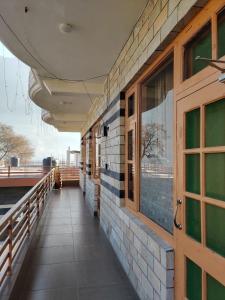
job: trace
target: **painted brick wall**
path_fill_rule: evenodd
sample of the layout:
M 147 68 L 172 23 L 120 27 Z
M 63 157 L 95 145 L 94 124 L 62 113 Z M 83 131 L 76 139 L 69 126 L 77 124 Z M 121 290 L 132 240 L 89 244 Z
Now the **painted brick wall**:
M 101 205 L 101 224 L 113 247 L 124 269 L 141 299 L 174 299 L 174 283 L 173 279 L 174 275 L 174 250 L 168 245 L 146 226 L 135 217 L 125 208 L 119 208 L 109 195 L 108 191 L 103 188 L 103 193 Z
M 119 92 L 125 90 L 130 83 L 145 69 L 158 54 L 162 52 L 171 40 L 175 38 L 177 34 L 181 31 L 188 22 L 209 0 L 150 0 L 143 13 L 134 28 L 123 48 L 115 63 L 112 67 L 108 77 L 105 82 L 104 96 L 96 98 L 89 112 L 88 120 L 83 129 L 84 134 L 90 127 L 105 110 L 113 99 L 117 96 Z
M 83 174 L 83 170 L 80 170 L 80 181 L 79 179 L 80 186 L 83 192 L 85 193 L 86 191 L 86 174 Z
M 164 300 L 174 299 L 174 250 L 164 241 L 145 225 L 124 206 L 124 154 L 125 150 L 124 141 L 124 108 L 125 102 L 123 93 L 136 77 L 149 65 L 156 55 L 162 51 L 165 47 L 200 9 L 208 1 L 204 0 L 150 0 L 114 65 L 105 83 L 105 93 L 104 97 L 96 99 L 89 112 L 88 122 L 82 131 L 86 133 L 97 119 L 103 114 L 103 122 L 109 126 L 108 137 L 101 137 L 101 197 L 100 222 L 116 253 L 127 274 L 136 290 L 141 300 L 153 299 Z M 86 175 L 86 198 L 95 210 L 94 192 L 95 188 L 92 180 Z M 87 146 L 87 164 L 90 157 L 90 150 Z
M 83 168 L 81 168 L 80 177 L 80 186 L 83 191 L 85 194 L 85 199 L 86 199 L 91 211 L 93 215 L 95 215 L 97 211 L 97 192 L 98 186 L 93 182 L 92 177 L 92 133 L 90 129 L 85 136 L 82 137 L 86 140 L 86 165 L 86 172 L 87 173 L 83 174 Z M 83 162 L 81 162 L 82 167 L 83 166 Z M 82 151 L 84 148 L 81 147 Z M 81 156 L 82 158 L 82 154 L 81 152 Z
M 174 250 L 155 234 L 124 207 L 124 153 L 125 149 L 124 140 L 124 103 L 125 105 L 124 93 L 120 93 L 112 102 L 107 112 L 103 118 L 103 122 L 109 125 L 108 137 L 101 137 L 102 168 L 101 171 L 101 198 L 100 223 L 111 243 L 118 257 L 133 285 L 141 299 L 173 299 L 173 287 L 174 265 L 173 260 Z
M 97 207 L 96 190 L 96 186 L 95 184 L 89 176 L 87 176 L 86 179 L 86 187 L 85 198 L 89 206 L 92 213 L 93 215 L 97 211 Z

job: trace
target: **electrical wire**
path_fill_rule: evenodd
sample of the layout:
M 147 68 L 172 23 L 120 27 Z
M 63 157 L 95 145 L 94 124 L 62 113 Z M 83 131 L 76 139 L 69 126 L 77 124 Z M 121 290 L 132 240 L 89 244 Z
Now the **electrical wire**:
M 91 97 L 89 93 L 86 85 L 84 81 L 83 84 L 84 88 L 86 92 L 86 93 L 88 96 L 90 100 L 92 105 L 93 105 L 93 102 Z
M 14 36 L 18 42 L 23 48 L 38 64 L 41 68 L 47 72 L 50 76 L 46 76 L 47 79 L 56 79 L 64 81 L 75 82 L 81 82 L 88 81 L 101 78 L 106 76 L 109 74 L 104 74 L 84 79 L 75 79 L 61 78 L 56 75 L 48 70 L 30 51 L 21 40 L 15 32 L 9 25 L 6 21 L 2 14 L 0 14 L 0 17 L 5 25 Z
M 7 108 L 10 112 L 14 111 L 10 108 L 9 103 L 9 98 L 7 89 L 6 76 L 5 60 L 5 50 L 4 45 L 2 45 L 3 55 L 3 72 L 4 84 L 5 90 L 6 102 Z
M 13 104 L 14 108 L 16 108 L 18 93 L 18 73 L 19 65 L 19 61 L 17 58 L 17 64 L 16 79 L 16 83 L 15 94 Z

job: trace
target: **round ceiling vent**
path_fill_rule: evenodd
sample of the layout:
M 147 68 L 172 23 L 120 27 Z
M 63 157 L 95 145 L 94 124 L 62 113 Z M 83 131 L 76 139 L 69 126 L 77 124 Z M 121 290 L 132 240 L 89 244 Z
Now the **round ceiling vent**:
M 62 23 L 60 24 L 59 25 L 59 29 L 61 33 L 70 33 L 72 31 L 73 27 L 71 24 L 66 23 Z

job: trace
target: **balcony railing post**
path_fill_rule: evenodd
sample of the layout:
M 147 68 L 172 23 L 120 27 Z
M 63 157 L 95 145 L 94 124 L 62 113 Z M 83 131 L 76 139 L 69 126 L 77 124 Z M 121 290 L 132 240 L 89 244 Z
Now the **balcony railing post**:
M 30 200 L 28 197 L 28 201 L 26 206 L 27 208 L 27 215 L 26 213 L 27 217 L 27 232 L 29 237 L 30 235 Z
M 40 215 L 40 211 L 39 198 L 39 188 L 37 188 L 36 193 L 36 197 L 35 195 L 36 199 L 37 212 L 37 216 L 39 219 Z
M 50 189 L 50 174 L 47 179 L 48 185 L 48 189 L 47 189 L 49 193 Z
M 10 177 L 10 170 L 11 170 L 10 166 L 8 166 L 8 177 Z
M 8 255 L 8 269 L 7 274 L 9 277 L 12 273 L 12 262 L 13 256 L 12 258 L 13 244 L 13 221 L 12 216 L 9 220 L 8 229 L 8 248 L 9 246 Z
M 1 236 L 6 235 L 6 239 L 2 243 L 0 248 L 1 252 L 0 257 L 1 262 L 0 265 L 0 287 L 1 287 L 6 277 L 11 275 L 13 272 L 13 259 L 21 249 L 23 244 L 31 234 L 32 229 L 34 224 L 38 223 L 41 214 L 44 208 L 44 198 L 48 193 L 48 189 L 51 190 L 55 181 L 54 176 L 54 170 L 46 176 L 38 183 L 13 207 L 1 220 Z

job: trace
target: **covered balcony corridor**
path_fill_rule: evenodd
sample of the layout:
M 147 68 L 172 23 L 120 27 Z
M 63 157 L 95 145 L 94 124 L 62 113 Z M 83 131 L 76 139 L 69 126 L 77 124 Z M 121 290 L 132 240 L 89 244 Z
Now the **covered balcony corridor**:
M 48 204 L 37 228 L 33 241 L 18 278 L 10 299 L 13 300 L 48 300 L 52 299 L 57 300 L 96 300 L 121 300 L 133 300 L 138 298 L 134 290 L 120 264 L 111 246 L 99 225 L 98 219 L 92 216 L 79 188 L 69 187 L 64 187 L 62 190 L 56 190 L 51 192 L 48 200 Z

